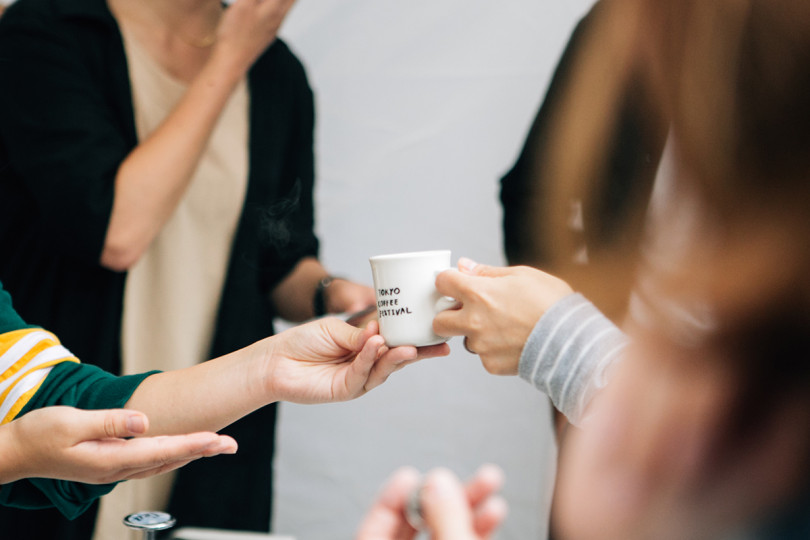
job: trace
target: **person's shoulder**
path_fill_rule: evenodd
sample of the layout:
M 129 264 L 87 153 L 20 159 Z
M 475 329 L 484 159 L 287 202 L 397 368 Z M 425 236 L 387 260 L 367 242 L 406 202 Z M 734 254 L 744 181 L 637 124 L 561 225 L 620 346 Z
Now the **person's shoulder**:
M 0 21 L 4 21 L 15 20 L 16 18 L 33 16 L 42 17 L 53 17 L 59 10 L 55 0 L 16 0 L 6 8 Z
M 54 32 L 58 21 L 63 11 L 61 3 L 62 0 L 17 0 L 6 8 L 0 20 L 0 35 L 19 42 L 29 39 L 37 39 L 40 34 Z
M 287 75 L 298 76 L 305 78 L 306 74 L 303 64 L 286 42 L 277 38 L 260 57 L 254 66 L 254 71 L 266 71 L 271 70 L 277 74 L 280 70 Z
M 16 0 L 8 6 L 0 19 L 0 22 L 24 20 L 39 20 L 46 24 L 53 24 L 53 21 L 61 19 L 71 19 L 75 17 L 84 18 L 108 18 L 110 14 L 105 0 Z
M 107 44 L 98 40 L 107 40 L 111 34 L 107 31 L 99 32 L 99 28 L 113 28 L 115 22 L 104 0 L 16 0 L 6 10 L 0 18 L 0 45 L 4 50 L 4 59 L 15 58 L 29 59 L 46 55 L 50 57 L 72 56 L 80 44 L 87 49 L 97 49 Z

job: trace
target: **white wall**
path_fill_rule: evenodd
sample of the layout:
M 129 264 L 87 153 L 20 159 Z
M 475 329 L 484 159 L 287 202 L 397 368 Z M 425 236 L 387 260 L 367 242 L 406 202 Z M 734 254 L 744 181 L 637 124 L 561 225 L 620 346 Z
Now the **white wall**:
M 491 264 L 503 264 L 497 182 L 516 157 L 558 57 L 574 23 L 591 4 L 590 0 L 409 0 L 299 0 L 281 32 L 306 65 L 317 99 L 317 225 L 324 263 L 337 274 L 370 284 L 369 256 L 382 253 L 450 248 L 455 259 L 462 255 Z M 384 480 L 398 465 L 409 464 L 424 470 L 442 464 L 467 477 L 482 462 L 496 462 L 506 470 L 507 482 L 504 492 L 512 510 L 497 539 L 545 538 L 555 452 L 547 400 L 520 379 L 488 376 L 478 358 L 465 352 L 459 339 L 453 339 L 451 357 L 424 361 L 395 374 L 387 383 L 356 402 L 324 406 L 282 405 L 278 433 L 277 476 L 274 516 L 276 532 L 293 534 L 300 540 L 349 539 Z

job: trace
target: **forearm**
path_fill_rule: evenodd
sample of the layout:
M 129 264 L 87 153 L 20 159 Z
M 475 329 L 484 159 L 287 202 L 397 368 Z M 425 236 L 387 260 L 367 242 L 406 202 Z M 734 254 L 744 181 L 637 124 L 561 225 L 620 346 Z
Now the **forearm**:
M 102 265 L 115 270 L 126 270 L 137 261 L 170 218 L 183 196 L 197 167 L 220 115 L 245 71 L 220 56 L 212 56 L 192 82 L 181 100 L 158 128 L 138 145 L 119 166 L 115 181 L 115 196 L 101 260 Z
M 125 407 L 143 412 L 149 417 L 150 427 L 147 435 L 179 434 L 200 431 L 217 431 L 264 405 L 276 401 L 268 390 L 269 363 L 271 352 L 269 340 L 264 340 L 222 357 L 181 370 L 156 374 L 146 378 L 134 392 Z
M 23 469 L 23 462 L 17 439 L 14 434 L 15 424 L 12 422 L 0 426 L 0 486 L 13 482 L 25 477 L 26 473 Z
M 314 317 L 313 300 L 315 291 L 320 280 L 327 276 L 327 272 L 318 260 L 312 257 L 306 257 L 299 262 L 288 276 L 278 284 L 272 292 L 271 297 L 278 313 L 281 317 L 290 321 L 302 321 Z
M 582 419 L 585 409 L 595 393 L 606 384 L 605 372 L 620 356 L 626 346 L 627 338 L 615 325 L 579 294 L 572 294 L 562 299 L 549 309 L 536 325 L 521 355 L 519 366 L 520 376 L 548 395 L 557 409 L 565 415 L 571 423 L 578 424 Z

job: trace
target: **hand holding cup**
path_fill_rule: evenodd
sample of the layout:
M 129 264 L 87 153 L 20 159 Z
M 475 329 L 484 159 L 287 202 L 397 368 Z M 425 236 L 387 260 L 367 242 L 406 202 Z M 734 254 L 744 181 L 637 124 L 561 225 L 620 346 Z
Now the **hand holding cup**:
M 485 368 L 492 374 L 517 375 L 521 353 L 530 333 L 543 314 L 555 303 L 574 291 L 567 283 L 547 273 L 528 267 L 495 267 L 477 264 L 463 257 L 458 263 L 459 271 L 444 271 L 435 279 L 438 293 L 456 298 L 460 304 L 460 309 L 444 311 L 437 314 L 433 323 L 434 332 L 442 336 L 465 336 L 465 346 L 480 356 Z

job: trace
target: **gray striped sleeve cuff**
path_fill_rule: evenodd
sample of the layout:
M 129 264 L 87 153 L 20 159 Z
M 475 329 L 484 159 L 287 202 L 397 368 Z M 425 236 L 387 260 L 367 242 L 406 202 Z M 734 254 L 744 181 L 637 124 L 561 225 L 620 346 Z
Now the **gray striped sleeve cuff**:
M 610 365 L 619 358 L 627 343 L 627 337 L 592 304 L 578 293 L 567 296 L 552 306 L 537 323 L 523 349 L 519 365 L 519 376 L 548 395 L 555 407 L 575 425 L 580 423 L 586 408 L 594 394 L 606 384 L 605 372 Z

